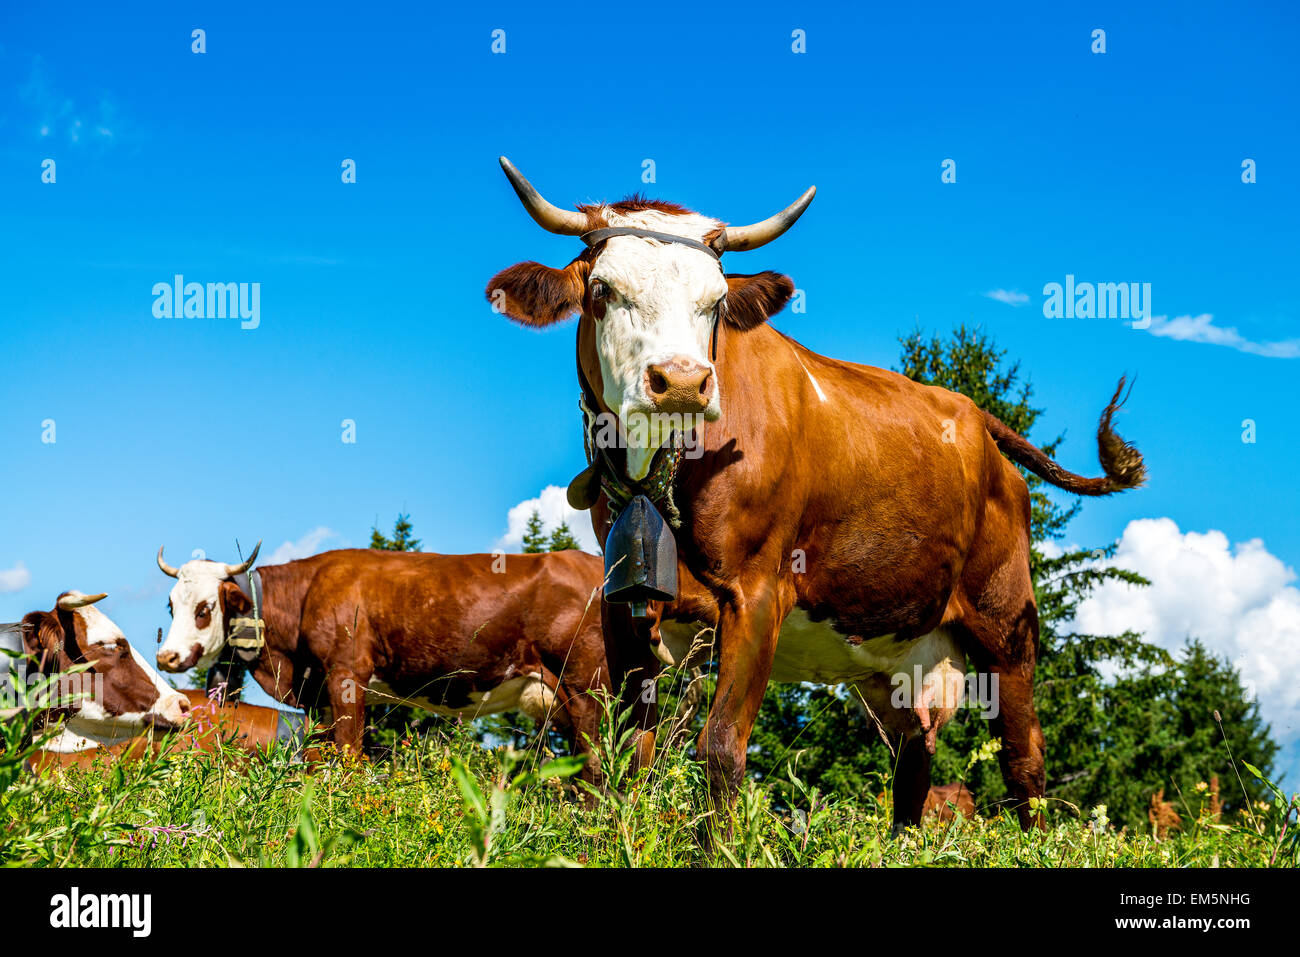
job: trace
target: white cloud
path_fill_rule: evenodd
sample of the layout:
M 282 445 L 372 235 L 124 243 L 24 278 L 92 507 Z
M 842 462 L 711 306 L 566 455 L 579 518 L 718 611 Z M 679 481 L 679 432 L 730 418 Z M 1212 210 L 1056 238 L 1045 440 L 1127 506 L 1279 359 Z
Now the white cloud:
M 599 553 L 599 545 L 595 536 L 588 513 L 573 509 L 567 502 L 565 487 L 551 485 L 542 490 L 538 497 L 521 502 L 509 510 L 507 533 L 496 541 L 494 548 L 506 551 L 518 551 L 522 546 L 523 537 L 529 517 L 534 510 L 538 511 L 548 533 L 566 521 L 575 537 L 586 552 Z
M 0 594 L 13 593 L 27 588 L 31 581 L 30 573 L 22 561 L 18 561 L 11 569 L 0 569 Z
M 1017 307 L 1028 303 L 1030 298 L 1028 295 L 1017 290 L 1013 290 L 995 289 L 984 293 L 986 297 L 1002 303 Z
M 1300 358 L 1300 339 L 1293 339 L 1268 342 L 1256 342 L 1243 337 L 1235 327 L 1215 326 L 1212 314 L 1202 314 L 1197 316 L 1183 315 L 1170 320 L 1167 316 L 1153 316 L 1148 331 L 1153 335 L 1177 340 L 1224 346 L 1250 354 L 1273 358 Z
M 1127 525 L 1111 564 L 1137 571 L 1153 582 L 1149 588 L 1106 582 L 1078 607 L 1075 627 L 1082 633 L 1113 634 L 1128 629 L 1141 632 L 1148 641 L 1174 652 L 1181 648 L 1188 637 L 1199 637 L 1207 647 L 1227 657 L 1240 672 L 1247 689 L 1258 697 L 1263 717 L 1272 724 L 1274 737 L 1285 746 L 1300 739 L 1300 650 L 1300 589 L 1295 588 L 1296 573 L 1267 550 L 1259 538 L 1232 546 L 1222 531 L 1181 532 L 1173 519 L 1137 519 Z
M 329 528 L 322 526 L 318 526 L 307 533 L 296 541 L 285 541 L 278 547 L 260 564 L 279 564 L 316 554 L 327 540 L 338 538 L 338 534 Z

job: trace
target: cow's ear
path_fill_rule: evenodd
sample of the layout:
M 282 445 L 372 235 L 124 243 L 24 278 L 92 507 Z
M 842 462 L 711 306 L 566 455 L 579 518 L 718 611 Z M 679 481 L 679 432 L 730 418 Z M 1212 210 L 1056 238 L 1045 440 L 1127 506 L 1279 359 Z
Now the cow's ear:
M 32 612 L 23 617 L 21 624 L 21 630 L 25 651 L 39 661 L 42 656 L 47 656 L 47 660 L 51 660 L 57 654 L 59 645 L 65 636 L 56 614 L 49 612 Z
M 771 271 L 751 275 L 731 274 L 726 275 L 728 284 L 726 320 L 731 326 L 741 330 L 748 330 L 762 324 L 785 307 L 794 294 L 795 288 L 790 277 Z
M 223 581 L 220 586 L 219 597 L 224 618 L 232 614 L 244 614 L 252 610 L 252 605 L 251 601 L 237 584 L 231 581 Z
M 495 310 L 522 324 L 537 327 L 548 326 L 581 311 L 589 268 L 587 261 L 575 260 L 562 270 L 529 261 L 517 264 L 498 273 L 487 285 L 485 295 Z

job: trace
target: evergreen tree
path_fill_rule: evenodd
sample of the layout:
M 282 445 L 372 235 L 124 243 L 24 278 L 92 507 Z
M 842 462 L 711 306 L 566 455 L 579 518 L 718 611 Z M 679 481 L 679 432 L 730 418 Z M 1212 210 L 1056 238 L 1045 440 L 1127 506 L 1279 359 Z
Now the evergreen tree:
M 384 536 L 376 526 L 372 526 L 370 548 L 380 550 L 403 551 L 420 551 L 421 540 L 412 537 L 413 526 L 409 519 L 409 514 L 403 513 L 396 518 L 391 538 Z
M 564 521 L 552 532 L 548 542 L 548 550 L 552 552 L 567 550 L 576 550 L 581 548 L 567 521 Z
M 534 509 L 529 517 L 522 540 L 522 552 L 532 554 L 546 551 L 548 542 L 543 521 L 538 510 Z

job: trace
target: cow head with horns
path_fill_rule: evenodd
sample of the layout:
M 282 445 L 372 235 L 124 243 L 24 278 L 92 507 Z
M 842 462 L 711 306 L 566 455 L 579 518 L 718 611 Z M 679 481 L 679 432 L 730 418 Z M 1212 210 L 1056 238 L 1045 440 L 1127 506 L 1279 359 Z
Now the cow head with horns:
M 162 572 L 178 580 L 169 595 L 168 607 L 173 619 L 167 636 L 157 654 L 158 665 L 165 671 L 181 672 L 196 666 L 210 667 L 226 642 L 230 618 L 252 610 L 251 601 L 234 579 L 250 569 L 258 556 L 260 540 L 248 559 L 236 565 L 198 559 L 190 561 L 177 568 L 164 562 L 162 546 L 158 551 L 157 562 Z
M 106 594 L 87 595 L 75 590 L 61 593 L 53 610 L 26 614 L 21 623 L 23 650 L 33 663 L 34 672 L 56 681 L 58 710 L 72 719 L 79 734 L 113 735 L 138 733 L 148 727 L 175 728 L 187 721 L 191 706 L 184 696 L 168 686 L 126 638 L 117 624 L 95 606 Z
M 562 269 L 526 261 L 503 270 L 490 281 L 485 294 L 496 309 L 519 323 L 544 327 L 578 313 L 594 318 L 594 362 L 582 371 L 597 398 L 627 432 L 627 477 L 638 481 L 645 478 L 655 454 L 685 415 L 714 421 L 722 415 L 723 390 L 715 363 L 718 324 L 742 331 L 761 324 L 784 307 L 795 292 L 791 279 L 772 271 L 749 275 L 725 274 L 719 262 L 723 252 L 755 249 L 779 237 L 796 222 L 816 194 L 813 186 L 787 208 L 760 223 L 736 228 L 670 203 L 633 198 L 619 203 L 581 206 L 575 211 L 558 208 L 545 200 L 504 156 L 499 163 L 527 211 L 540 226 L 553 233 L 581 237 L 588 249 Z

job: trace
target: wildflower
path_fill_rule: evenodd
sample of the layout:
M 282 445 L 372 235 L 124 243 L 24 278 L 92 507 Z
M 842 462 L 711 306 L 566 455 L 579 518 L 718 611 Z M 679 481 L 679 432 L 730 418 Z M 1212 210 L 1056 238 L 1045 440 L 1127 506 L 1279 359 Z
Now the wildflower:
M 1106 805 L 1100 804 L 1092 808 L 1091 819 L 1089 826 L 1094 834 L 1100 834 L 1105 832 L 1110 822 L 1107 813 Z
M 1204 792 L 1208 790 L 1209 786 L 1205 781 L 1199 781 L 1195 786 L 1195 790 L 1198 792 Z
M 438 766 L 439 771 L 445 774 L 449 771 L 451 766 L 448 759 L 445 755 Z
M 989 760 L 1003 748 L 1000 738 L 991 738 L 985 742 L 971 754 L 966 766 L 967 773 L 977 764 Z
M 1037 797 L 1030 797 L 1028 803 L 1031 814 L 1045 814 L 1047 809 L 1047 802 L 1045 798 Z

